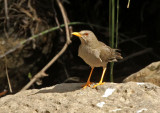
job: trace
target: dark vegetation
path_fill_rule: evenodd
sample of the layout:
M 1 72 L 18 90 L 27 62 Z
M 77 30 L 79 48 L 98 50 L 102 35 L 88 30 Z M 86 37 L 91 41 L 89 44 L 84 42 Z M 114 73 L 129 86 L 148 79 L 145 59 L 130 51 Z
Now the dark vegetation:
M 139 70 L 152 62 L 160 60 L 160 0 L 139 0 L 137 1 L 131 0 L 130 7 L 131 8 L 127 9 L 128 0 L 120 0 L 119 21 L 119 40 L 118 47 L 121 51 L 122 55 L 124 59 L 114 64 L 114 82 L 122 82 L 123 79 L 133 73 Z M 31 36 L 41 32 L 52 27 L 58 26 L 60 24 L 64 24 L 61 12 L 55 0 L 16 0 L 8 1 L 8 20 L 5 14 L 4 0 L 0 0 L 0 56 L 17 45 L 17 44 Z M 66 41 L 65 28 L 60 28 L 57 30 L 36 38 L 16 50 L 16 51 L 9 54 L 4 57 L 0 58 L 0 91 L 1 93 L 4 89 L 9 90 L 6 75 L 6 66 L 14 93 L 18 91 L 31 80 L 28 73 L 31 73 L 31 78 L 46 65 L 62 48 Z M 109 35 L 108 31 L 109 21 L 109 14 L 108 1 L 100 0 L 61 0 L 65 9 L 70 22 L 83 22 L 100 26 L 101 27 L 96 27 L 84 24 L 79 24 L 72 26 L 74 32 L 86 29 L 92 30 L 100 40 L 109 45 Z M 64 53 L 46 72 L 50 76 L 42 78 L 30 88 L 39 88 L 65 82 L 86 82 L 91 68 L 81 59 L 77 56 L 78 52 L 78 47 L 80 43 L 79 39 L 75 37 L 71 37 L 72 42 Z M 98 68 L 94 70 L 91 82 L 92 81 L 99 82 L 102 68 Z M 109 82 L 109 67 L 104 80 Z

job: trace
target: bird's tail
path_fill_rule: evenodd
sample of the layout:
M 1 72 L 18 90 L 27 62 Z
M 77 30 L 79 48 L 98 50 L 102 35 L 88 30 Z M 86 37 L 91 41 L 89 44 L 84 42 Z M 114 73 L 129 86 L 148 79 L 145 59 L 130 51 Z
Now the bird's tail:
M 123 59 L 123 56 L 122 58 L 121 53 L 117 52 L 121 50 L 115 49 L 115 53 L 116 59 Z
M 111 58 L 109 58 L 109 62 L 117 62 L 117 60 L 122 59 L 124 58 L 120 55 L 122 54 L 116 51 L 120 51 L 118 49 L 114 49 L 113 53 Z

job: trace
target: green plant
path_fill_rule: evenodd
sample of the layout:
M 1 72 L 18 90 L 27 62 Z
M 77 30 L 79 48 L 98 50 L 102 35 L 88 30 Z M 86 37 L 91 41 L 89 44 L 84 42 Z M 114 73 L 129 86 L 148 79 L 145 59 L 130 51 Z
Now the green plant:
M 109 42 L 111 47 L 113 48 L 117 48 L 118 42 L 118 24 L 119 10 L 119 0 L 117 0 L 117 9 L 116 14 L 117 12 L 116 17 L 116 30 L 115 27 L 115 0 L 109 0 Z M 113 82 L 114 81 L 113 78 L 113 71 L 114 63 L 112 63 L 114 62 L 110 63 L 110 81 Z M 115 35 L 114 34 L 116 31 L 116 41 L 115 39 Z

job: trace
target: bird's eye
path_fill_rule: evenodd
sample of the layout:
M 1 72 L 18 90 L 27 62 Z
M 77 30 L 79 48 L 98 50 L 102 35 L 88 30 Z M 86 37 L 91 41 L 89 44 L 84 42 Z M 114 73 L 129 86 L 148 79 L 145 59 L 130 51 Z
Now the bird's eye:
M 83 35 L 88 36 L 88 33 L 84 33 Z

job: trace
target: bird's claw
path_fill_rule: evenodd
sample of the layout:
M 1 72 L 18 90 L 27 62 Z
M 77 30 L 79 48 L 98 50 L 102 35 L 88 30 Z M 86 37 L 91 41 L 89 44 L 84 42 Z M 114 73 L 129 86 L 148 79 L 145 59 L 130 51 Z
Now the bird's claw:
M 102 85 L 106 82 L 99 82 L 99 83 L 93 86 L 93 88 L 94 88 L 100 85 Z
M 92 83 L 90 82 L 88 82 L 84 85 L 82 85 L 82 86 L 84 90 L 87 86 L 90 87 Z

